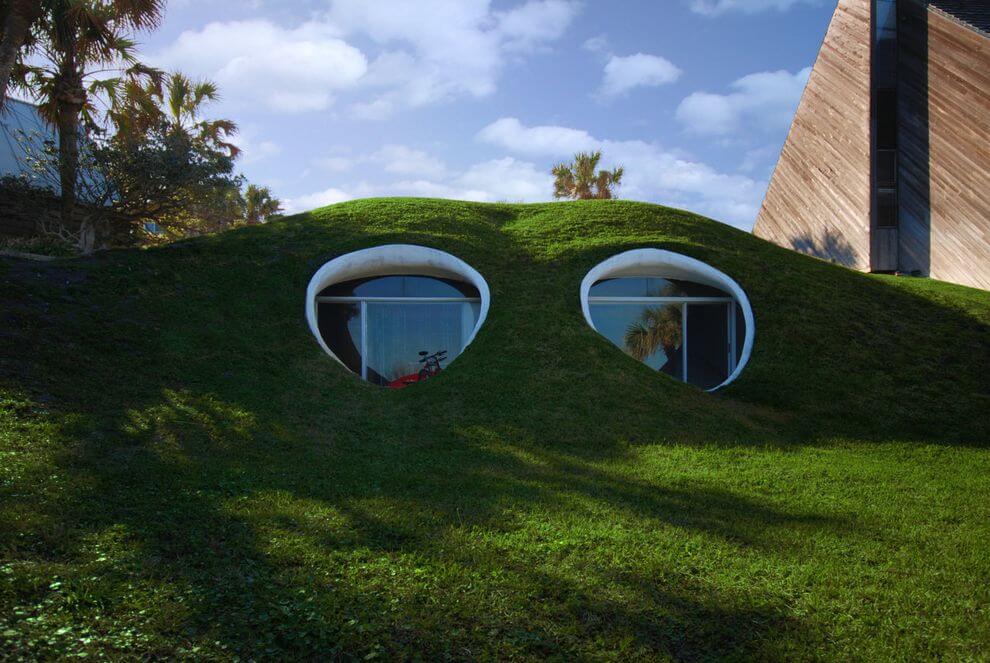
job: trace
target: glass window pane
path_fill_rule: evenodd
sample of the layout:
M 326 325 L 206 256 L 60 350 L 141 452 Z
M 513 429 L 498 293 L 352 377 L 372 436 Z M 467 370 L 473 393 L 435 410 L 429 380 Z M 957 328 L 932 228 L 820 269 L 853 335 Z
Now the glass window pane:
M 895 149 L 897 145 L 897 99 L 896 92 L 892 90 L 879 90 L 876 94 L 876 124 L 877 128 L 876 141 L 878 149 Z
M 420 276 L 408 276 L 404 278 L 403 297 L 439 297 L 448 298 L 455 297 L 478 298 L 480 294 L 475 286 L 467 283 L 451 280 Z
M 403 289 L 403 276 L 387 276 L 353 280 L 334 284 L 321 291 L 320 296 L 349 297 L 401 297 Z
M 876 88 L 896 88 L 897 76 L 898 54 L 897 38 L 898 34 L 896 0 L 876 0 L 874 37 L 875 45 L 873 56 L 873 68 Z
M 687 317 L 688 344 L 687 348 L 688 364 L 688 382 L 703 389 L 711 389 L 722 383 L 729 376 L 729 346 L 728 325 L 730 305 L 724 304 L 688 304 Z
M 319 296 L 350 297 L 443 297 L 447 298 L 454 297 L 479 298 L 480 294 L 474 285 L 457 281 L 424 276 L 410 276 L 396 275 L 353 280 L 334 284 L 323 290 Z
M 466 303 L 384 303 L 368 302 L 367 307 L 367 380 L 383 386 L 400 386 L 398 382 L 415 382 L 422 367 L 420 351 L 431 354 L 446 351 L 446 359 L 441 362 L 441 369 L 446 367 L 463 349 L 465 343 L 477 320 L 478 305 Z
M 896 184 L 897 158 L 897 152 L 894 150 L 878 150 L 877 157 L 877 185 L 880 187 L 892 187 Z
M 590 291 L 590 296 L 613 297 L 645 297 L 648 290 L 648 279 L 644 278 L 617 278 L 615 279 L 608 279 L 600 281 L 593 285 Z
M 361 374 L 361 333 L 360 304 L 318 304 L 317 321 L 322 338 L 333 353 L 347 368 L 356 373 Z
M 879 190 L 877 193 L 877 227 L 897 227 L 898 223 L 898 218 L 897 199 L 896 192 L 892 190 Z
M 875 34 L 877 43 L 896 37 L 897 31 L 897 21 L 896 0 L 875 0 L 876 6 L 876 23 Z
M 682 338 L 681 305 L 595 304 L 590 307 L 593 322 L 596 330 L 630 355 L 642 361 L 652 368 L 682 379 Z
M 590 297 L 682 297 L 686 296 L 701 297 L 728 297 L 729 295 L 719 289 L 693 282 L 653 277 L 625 277 L 602 280 L 593 285 L 589 293 Z
M 731 298 L 730 294 L 714 287 L 688 281 L 674 280 L 670 280 L 670 282 L 676 284 L 684 296 L 693 297 L 720 297 Z

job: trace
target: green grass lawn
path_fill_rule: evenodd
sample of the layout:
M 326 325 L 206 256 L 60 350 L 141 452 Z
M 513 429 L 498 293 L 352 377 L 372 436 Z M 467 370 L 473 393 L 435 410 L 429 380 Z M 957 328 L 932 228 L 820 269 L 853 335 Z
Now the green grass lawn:
M 498 206 L 430 200 L 371 200 L 342 204 L 269 224 L 153 250 L 120 251 L 45 264 L 0 260 L 0 658 L 147 658 L 695 660 L 718 659 L 977 660 L 990 654 L 990 293 L 926 280 L 864 275 L 790 252 L 715 222 L 667 208 L 621 201 Z M 304 322 L 304 293 L 311 274 L 327 260 L 352 250 L 392 242 L 418 243 L 449 251 L 478 269 L 492 286 L 492 312 L 473 345 L 438 378 L 400 392 L 364 384 L 322 352 Z M 616 252 L 637 247 L 663 247 L 704 260 L 734 277 L 751 297 L 757 323 L 754 355 L 739 381 L 714 396 L 652 372 L 588 328 L 581 314 L 577 287 L 588 269 Z

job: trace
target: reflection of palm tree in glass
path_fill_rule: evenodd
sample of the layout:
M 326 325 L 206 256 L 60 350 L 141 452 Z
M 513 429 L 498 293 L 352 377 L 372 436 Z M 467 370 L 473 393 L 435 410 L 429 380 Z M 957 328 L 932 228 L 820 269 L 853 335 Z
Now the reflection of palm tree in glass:
M 643 310 L 640 320 L 627 327 L 624 338 L 625 350 L 638 361 L 645 361 L 660 349 L 669 357 L 682 346 L 682 316 L 680 306 L 666 306 L 648 307 Z

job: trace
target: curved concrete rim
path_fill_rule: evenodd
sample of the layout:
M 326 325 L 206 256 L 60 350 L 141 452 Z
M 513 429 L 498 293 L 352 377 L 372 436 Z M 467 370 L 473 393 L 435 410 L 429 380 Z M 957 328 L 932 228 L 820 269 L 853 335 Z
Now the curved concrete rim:
M 324 351 L 343 365 L 340 359 L 332 352 L 323 339 L 318 326 L 316 298 L 320 292 L 330 285 L 350 280 L 380 276 L 405 275 L 421 275 L 462 280 L 474 285 L 479 290 L 481 302 L 478 320 L 470 336 L 465 344 L 465 348 L 472 342 L 486 319 L 490 306 L 490 291 L 487 283 L 479 272 L 462 260 L 446 252 L 423 246 L 403 244 L 390 244 L 356 251 L 337 257 L 321 266 L 311 279 L 307 288 L 305 312 L 308 324 L 311 331 Z
M 582 311 L 588 325 L 595 329 L 590 313 L 589 296 L 591 287 L 600 280 L 623 277 L 660 277 L 691 281 L 728 291 L 741 307 L 746 325 L 745 337 L 741 353 L 735 369 L 724 382 L 707 391 L 715 391 L 733 382 L 741 373 L 750 358 L 755 337 L 755 320 L 749 300 L 742 288 L 729 276 L 704 262 L 684 255 L 661 249 L 634 249 L 616 255 L 600 263 L 589 271 L 582 282 L 580 292 Z

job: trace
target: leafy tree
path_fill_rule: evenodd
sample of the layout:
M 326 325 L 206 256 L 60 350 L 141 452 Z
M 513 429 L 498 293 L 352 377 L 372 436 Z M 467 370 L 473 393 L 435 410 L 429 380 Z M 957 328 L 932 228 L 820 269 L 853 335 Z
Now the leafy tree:
M 259 187 L 251 183 L 247 188 L 244 196 L 246 205 L 245 210 L 245 220 L 248 225 L 257 225 L 282 211 L 281 201 L 274 197 L 268 187 Z
M 164 122 L 139 136 L 117 136 L 94 149 L 95 170 L 105 182 L 98 182 L 97 187 L 105 201 L 102 206 L 112 212 L 107 221 L 116 226 L 134 227 L 147 222 L 154 222 L 173 237 L 200 233 L 198 212 L 209 202 L 224 201 L 229 191 L 239 189 L 241 179 L 233 175 L 233 157 L 197 136 L 175 131 L 171 124 Z
M 214 187 L 194 201 L 188 212 L 191 221 L 186 230 L 185 235 L 216 233 L 226 231 L 243 223 L 246 211 L 245 199 L 241 189 L 242 178 L 231 179 L 228 184 Z
M 0 108 L 6 100 L 8 87 L 13 73 L 25 47 L 30 46 L 33 40 L 32 30 L 36 28 L 39 21 L 54 9 L 64 0 L 0 0 Z M 110 4 L 118 20 L 135 28 L 155 28 L 162 17 L 164 6 L 164 0 L 112 0 Z
M 575 154 L 574 161 L 568 164 L 562 163 L 555 165 L 551 171 L 554 178 L 554 198 L 589 199 L 611 199 L 616 197 L 616 190 L 620 185 L 625 170 L 619 166 L 613 170 L 596 170 L 602 155 L 601 151 L 583 152 Z
M 157 78 L 158 72 L 135 61 L 134 43 L 128 36 L 130 30 L 155 26 L 161 21 L 163 0 L 43 0 L 42 17 L 35 24 L 31 50 L 44 64 L 22 64 L 16 67 L 12 78 L 39 100 L 39 110 L 43 118 L 58 130 L 58 147 L 61 202 L 63 225 L 70 225 L 75 209 L 81 146 L 84 142 L 81 128 L 97 126 L 95 97 L 121 84 L 120 79 L 100 80 L 95 77 L 115 68 L 127 79 Z M 83 226 L 80 233 L 80 248 L 86 253 L 95 247 L 95 228 Z
M 228 154 L 232 158 L 236 158 L 241 150 L 229 140 L 237 131 L 236 123 L 227 119 L 207 119 L 202 116 L 206 106 L 219 98 L 218 87 L 211 81 L 192 82 L 187 76 L 179 72 L 172 72 L 160 80 L 151 78 L 141 81 L 127 78 L 120 84 L 111 86 L 107 90 L 113 102 L 109 115 L 116 133 L 125 136 L 141 136 L 150 129 L 165 122 L 171 131 L 205 143 Z
M 152 198 L 160 201 L 167 192 L 171 203 L 152 217 L 162 234 L 155 238 L 161 240 L 225 230 L 245 219 L 246 203 L 240 189 L 243 178 L 230 176 L 232 163 L 241 152 L 230 140 L 238 129 L 232 120 L 204 118 L 205 106 L 219 98 L 217 86 L 209 81 L 194 82 L 182 73 L 172 72 L 159 81 L 152 79 L 143 81 L 125 80 L 122 85 L 111 89 L 112 105 L 109 116 L 115 132 L 113 142 L 126 151 L 128 145 L 143 144 L 150 133 L 158 132 L 172 146 L 187 145 L 194 149 L 172 154 L 181 163 L 187 158 L 200 166 L 187 173 L 175 173 L 171 193 L 163 189 Z M 204 169 L 203 165 L 210 165 L 215 170 Z
M 131 243 L 148 235 L 141 230 L 144 224 L 153 222 L 162 232 L 154 238 L 159 241 L 227 229 L 245 218 L 245 204 L 241 193 L 242 177 L 232 175 L 237 150 L 225 140 L 234 123 L 215 121 L 189 121 L 169 112 L 164 92 L 150 93 L 156 87 L 153 80 L 142 84 L 129 78 L 117 88 L 108 88 L 114 105 L 107 115 L 107 131 L 93 133 L 81 147 L 74 189 L 81 204 L 75 206 L 73 220 L 44 230 L 48 233 L 75 241 L 85 250 L 82 238 L 87 230 L 91 231 L 90 245 Z M 39 140 L 27 141 L 25 147 L 37 183 L 57 194 L 62 178 L 58 147 L 49 139 L 42 154 L 31 154 Z M 75 229 L 79 220 L 83 223 L 79 233 Z M 217 125 L 225 127 L 223 131 L 214 130 Z

